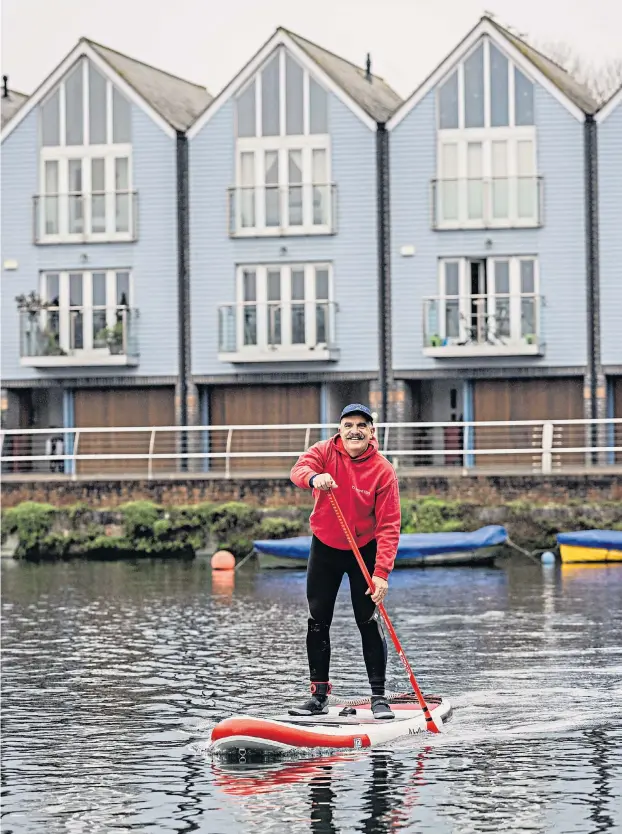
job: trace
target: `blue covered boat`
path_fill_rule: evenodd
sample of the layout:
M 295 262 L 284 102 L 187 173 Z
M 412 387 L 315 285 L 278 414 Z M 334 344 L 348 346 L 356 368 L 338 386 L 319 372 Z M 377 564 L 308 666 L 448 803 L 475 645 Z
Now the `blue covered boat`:
M 401 534 L 394 567 L 408 567 L 438 565 L 466 565 L 491 563 L 499 553 L 499 549 L 507 540 L 507 532 L 503 526 L 490 525 L 473 532 L 429 533 Z M 260 566 L 264 568 L 306 568 L 311 542 L 310 535 L 279 540 L 262 540 L 253 542 Z
M 622 531 L 602 530 L 582 530 L 582 531 L 562 533 L 557 535 L 557 541 L 559 545 L 562 562 L 567 563 L 602 562 L 615 562 L 622 563 Z

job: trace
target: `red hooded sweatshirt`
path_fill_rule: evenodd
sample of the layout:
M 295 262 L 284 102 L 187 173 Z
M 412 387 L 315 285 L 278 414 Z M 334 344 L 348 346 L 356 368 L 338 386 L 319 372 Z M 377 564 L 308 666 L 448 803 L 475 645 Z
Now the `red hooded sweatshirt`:
M 376 538 L 378 545 L 374 575 L 386 579 L 392 570 L 399 541 L 401 516 L 397 476 L 390 462 L 379 453 L 377 440 L 373 437 L 367 450 L 357 458 L 350 458 L 338 433 L 331 439 L 317 443 L 299 457 L 291 472 L 291 479 L 296 486 L 309 489 L 310 478 L 321 473 L 329 473 L 337 485 L 335 495 L 359 547 Z M 350 549 L 347 539 L 339 523 L 325 491 L 314 489 L 315 506 L 310 518 L 310 526 L 315 536 L 328 546 L 344 550 Z

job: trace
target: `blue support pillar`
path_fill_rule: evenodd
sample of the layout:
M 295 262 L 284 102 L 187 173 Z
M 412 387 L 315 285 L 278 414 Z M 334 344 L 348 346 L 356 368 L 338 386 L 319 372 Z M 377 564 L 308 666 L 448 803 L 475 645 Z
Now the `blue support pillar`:
M 465 422 L 472 422 L 474 418 L 473 380 L 466 379 L 463 384 L 463 409 Z M 474 450 L 474 430 L 472 426 L 466 426 L 464 432 L 464 437 L 463 441 L 465 450 Z M 464 459 L 466 468 L 469 469 L 473 468 L 475 464 L 475 456 L 467 454 Z
M 205 386 L 200 388 L 199 395 L 200 420 L 202 426 L 209 426 L 209 389 Z M 210 448 L 210 442 L 209 431 L 205 431 L 201 433 L 202 441 L 202 452 L 208 455 Z M 203 459 L 203 470 L 207 472 L 210 468 L 210 461 L 207 457 Z
M 75 428 L 74 400 L 74 392 L 71 388 L 63 391 L 63 424 L 64 428 Z M 66 454 L 72 454 L 74 449 L 74 433 L 64 433 L 64 449 Z M 64 460 L 64 470 L 65 474 L 71 475 L 75 474 L 74 460 Z

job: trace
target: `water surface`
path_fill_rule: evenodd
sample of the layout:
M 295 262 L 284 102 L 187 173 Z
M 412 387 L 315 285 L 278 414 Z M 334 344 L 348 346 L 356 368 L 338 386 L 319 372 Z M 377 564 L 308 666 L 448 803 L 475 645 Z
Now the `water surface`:
M 521 559 L 498 568 L 401 570 L 394 574 L 387 606 L 422 688 L 451 697 L 456 712 L 446 734 L 411 738 L 381 750 L 261 766 L 229 765 L 211 759 L 207 752 L 210 730 L 219 719 L 243 710 L 268 714 L 304 697 L 306 684 L 304 572 L 258 572 L 250 564 L 237 574 L 233 586 L 223 575 L 213 578 L 207 561 L 26 565 L 3 559 L 2 833 L 204 832 L 226 834 L 250 830 L 282 833 L 383 832 L 541 832 L 585 834 L 622 831 L 622 565 L 545 569 Z M 333 686 L 342 696 L 364 693 L 365 676 L 359 641 L 344 586 L 333 626 Z M 389 684 L 395 691 L 409 688 L 402 668 L 390 648 Z

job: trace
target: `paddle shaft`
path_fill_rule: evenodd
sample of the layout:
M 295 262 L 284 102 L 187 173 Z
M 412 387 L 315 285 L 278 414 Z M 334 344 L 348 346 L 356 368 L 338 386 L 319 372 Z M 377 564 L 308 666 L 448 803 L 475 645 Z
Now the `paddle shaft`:
M 439 730 L 433 718 L 400 643 L 384 605 L 380 603 L 377 607 L 391 638 L 400 659 L 409 677 L 412 686 L 427 723 L 427 729 L 438 734 Z M 328 497 L 367 583 L 372 594 L 375 590 L 373 581 L 341 509 L 332 491 L 328 490 Z

